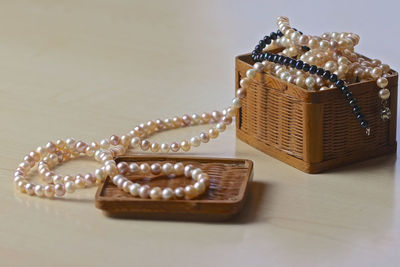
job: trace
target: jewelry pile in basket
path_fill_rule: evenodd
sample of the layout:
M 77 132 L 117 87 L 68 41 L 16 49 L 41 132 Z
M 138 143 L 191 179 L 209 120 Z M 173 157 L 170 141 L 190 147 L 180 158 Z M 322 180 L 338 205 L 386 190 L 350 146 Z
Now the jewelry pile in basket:
M 391 92 L 385 87 L 389 84 L 386 78 L 390 71 L 390 67 L 377 59 L 369 60 L 354 53 L 354 48 L 359 42 L 359 35 L 351 33 L 325 33 L 320 36 L 306 35 L 290 26 L 288 18 L 284 17 L 277 17 L 278 31 L 264 37 L 254 49 L 252 57 L 255 62 L 254 69 L 247 70 L 246 77 L 239 82 L 241 87 L 237 91 L 238 97 L 243 98 L 246 94 L 246 89 L 249 85 L 250 80 L 254 78 L 257 72 L 265 72 L 273 75 L 285 81 L 309 90 L 327 90 L 331 88 L 338 88 L 344 95 L 361 127 L 366 128 L 366 135 L 371 134 L 368 122 L 364 116 L 356 99 L 346 85 L 350 83 L 371 79 L 375 80 L 379 89 L 378 96 L 381 101 L 382 107 L 380 113 L 381 120 L 390 120 L 391 112 L 388 106 L 388 100 Z M 276 48 L 283 48 L 282 52 L 275 54 L 267 51 Z M 265 47 L 267 52 L 264 52 Z

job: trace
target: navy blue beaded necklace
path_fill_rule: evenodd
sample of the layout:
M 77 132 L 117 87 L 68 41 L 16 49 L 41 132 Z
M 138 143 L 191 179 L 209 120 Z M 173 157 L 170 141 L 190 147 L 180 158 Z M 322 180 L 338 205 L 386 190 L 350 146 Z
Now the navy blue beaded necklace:
M 352 93 L 346 85 L 344 80 L 338 78 L 336 74 L 332 73 L 328 70 L 324 70 L 323 68 L 319 68 L 315 65 L 310 65 L 300 60 L 269 52 L 263 53 L 263 49 L 268 45 L 271 44 L 272 40 L 275 40 L 284 35 L 279 29 L 276 33 L 272 32 L 259 41 L 252 53 L 252 59 L 256 62 L 268 61 L 298 69 L 311 74 L 315 74 L 322 77 L 325 80 L 329 80 L 333 84 L 340 90 L 352 109 L 352 111 L 355 117 L 360 124 L 360 126 L 366 130 L 366 134 L 370 136 L 370 129 L 368 121 L 365 118 L 361 111 L 361 108 Z M 310 47 L 304 46 L 301 48 L 306 51 L 310 50 Z M 303 33 L 299 31 L 300 35 Z M 293 30 L 297 31 L 296 29 Z

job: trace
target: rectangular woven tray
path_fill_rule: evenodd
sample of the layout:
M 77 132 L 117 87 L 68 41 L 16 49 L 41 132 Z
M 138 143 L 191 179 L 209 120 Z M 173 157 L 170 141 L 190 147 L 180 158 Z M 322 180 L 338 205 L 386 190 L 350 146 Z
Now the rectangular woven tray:
M 168 201 L 162 200 L 141 199 L 133 196 L 119 189 L 114 185 L 109 176 L 99 188 L 96 194 L 95 201 L 96 207 L 104 211 L 106 215 L 114 217 L 122 217 L 152 219 L 185 220 L 215 221 L 228 219 L 239 213 L 242 208 L 244 203 L 248 185 L 252 178 L 253 172 L 253 161 L 242 159 L 200 158 L 185 157 L 147 156 L 141 155 L 139 156 L 127 156 L 115 158 L 117 163 L 122 161 L 142 163 L 146 162 L 150 164 L 156 162 L 182 162 L 185 164 L 191 164 L 204 170 L 210 177 L 210 186 L 206 193 L 193 200 L 172 200 Z M 193 180 L 183 177 L 174 177 L 176 178 L 161 177 L 154 179 L 151 177 L 145 178 L 138 176 L 128 176 L 127 178 L 143 183 L 144 182 L 151 187 L 157 186 L 174 188 L 185 185 L 192 184 Z

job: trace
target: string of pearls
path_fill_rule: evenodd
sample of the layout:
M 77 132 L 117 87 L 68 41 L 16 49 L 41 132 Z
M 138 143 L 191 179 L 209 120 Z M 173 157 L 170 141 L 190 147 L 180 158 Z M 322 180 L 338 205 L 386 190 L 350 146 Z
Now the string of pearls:
M 180 162 L 173 164 L 168 162 L 163 164 L 159 163 L 154 163 L 150 165 L 147 163 L 143 163 L 139 165 L 135 163 L 128 164 L 127 162 L 120 162 L 117 166 L 121 173 L 113 177 L 112 182 L 119 188 L 135 197 L 156 199 L 157 200 L 161 199 L 165 200 L 186 198 L 187 199 L 192 199 L 197 197 L 205 192 L 209 185 L 209 176 L 199 168 L 194 168 L 194 166 L 190 164 L 184 166 L 184 164 Z M 195 181 L 194 185 L 188 185 L 185 187 L 178 187 L 174 189 L 168 187 L 164 188 L 156 187 L 151 188 L 147 185 L 141 185 L 138 183 L 134 183 L 125 177 L 126 174 L 155 175 L 176 176 L 183 175 L 194 180 Z
M 311 65 L 315 65 L 336 74 L 338 78 L 343 80 L 348 83 L 371 80 L 375 80 L 378 88 L 379 88 L 378 95 L 381 100 L 383 107 L 380 113 L 382 120 L 388 120 L 392 116 L 387 102 L 390 97 L 390 90 L 386 88 L 388 84 L 387 76 L 390 75 L 390 67 L 377 59 L 370 60 L 355 53 L 354 48 L 359 42 L 360 38 L 357 34 L 344 32 L 342 33 L 335 32 L 329 33 L 325 33 L 320 36 L 314 36 L 303 34 L 291 27 L 287 17 L 277 17 L 277 25 L 282 37 L 273 44 L 284 48 L 281 54 L 291 57 L 296 57 L 305 62 Z M 313 90 L 325 90 L 336 87 L 330 84 L 319 76 L 301 73 L 295 69 L 291 69 L 286 67 L 271 65 L 265 70 L 286 81 L 306 89 Z
M 117 165 L 113 157 L 126 154 L 129 149 L 139 149 L 143 151 L 160 152 L 166 153 L 182 151 L 186 152 L 191 149 L 218 137 L 232 121 L 237 109 L 241 106 L 239 98 L 234 98 L 230 107 L 223 110 L 210 113 L 187 115 L 170 119 L 150 121 L 140 124 L 128 133 L 122 136 L 113 135 L 98 142 L 88 143 L 69 138 L 64 141 L 60 139 L 55 142 L 50 142 L 27 154 L 17 168 L 14 174 L 14 182 L 17 190 L 28 195 L 51 198 L 63 196 L 67 193 L 73 193 L 76 189 L 89 187 L 100 184 L 109 176 L 118 187 L 134 196 L 147 197 L 154 199 L 162 199 L 183 198 L 192 199 L 204 193 L 209 185 L 209 177 L 199 169 L 189 165 L 165 163 L 162 166 L 158 163 L 150 165 L 146 163 L 139 164 L 122 162 Z M 166 175 L 184 175 L 195 180 L 194 185 L 174 189 L 168 188 L 163 189 L 156 187 L 151 189 L 148 185 L 139 186 L 131 182 L 124 176 L 128 173 L 145 175 L 162 173 Z M 153 142 L 148 139 L 153 134 L 166 130 L 211 123 L 216 123 L 209 130 L 182 142 L 162 143 Z M 55 166 L 81 156 L 87 156 L 101 163 L 101 167 L 92 172 L 85 174 L 69 175 L 61 176 L 52 171 Z M 27 180 L 27 175 L 36 165 L 45 185 L 31 183 Z

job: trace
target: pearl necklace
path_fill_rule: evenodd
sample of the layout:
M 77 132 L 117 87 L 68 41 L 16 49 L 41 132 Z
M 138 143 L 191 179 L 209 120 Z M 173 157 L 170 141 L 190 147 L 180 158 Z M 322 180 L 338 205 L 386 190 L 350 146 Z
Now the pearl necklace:
M 217 138 L 232 122 L 237 110 L 241 105 L 239 98 L 234 98 L 230 107 L 226 108 L 222 112 L 216 111 L 209 113 L 187 115 L 170 119 L 151 121 L 138 125 L 128 133 L 120 137 L 115 135 L 97 142 L 87 143 L 83 141 L 76 141 L 72 138 L 47 143 L 26 155 L 14 174 L 14 180 L 17 190 L 28 195 L 48 198 L 61 197 L 68 193 L 73 193 L 76 189 L 90 187 L 103 182 L 107 176 L 111 177 L 112 182 L 120 189 L 136 197 L 167 200 L 184 198 L 193 199 L 204 193 L 209 186 L 209 176 L 200 169 L 180 162 L 173 164 L 168 162 L 164 163 L 143 164 L 121 162 L 116 164 L 114 157 L 123 155 L 131 148 L 154 152 L 177 152 L 181 150 L 185 153 L 193 147 L 197 147 L 202 143 L 207 143 L 212 139 Z M 173 176 L 182 175 L 190 177 L 195 181 L 194 185 L 190 185 L 173 189 L 168 187 L 163 189 L 157 187 L 151 188 L 147 185 L 141 185 L 133 182 L 126 178 L 126 174 L 139 174 L 143 176 L 164 174 Z M 191 138 L 180 142 L 164 143 L 151 142 L 147 138 L 158 132 L 173 129 L 208 123 L 217 123 L 214 127 Z M 57 165 L 69 160 L 82 156 L 87 156 L 101 162 L 103 166 L 84 175 L 78 174 L 74 176 L 68 175 L 64 176 L 56 174 L 51 170 Z M 46 185 L 34 184 L 27 181 L 27 175 L 35 166 Z
M 381 119 L 385 121 L 390 119 L 391 112 L 388 106 L 388 100 L 390 96 L 390 91 L 386 88 L 388 81 L 385 76 L 389 75 L 390 67 L 386 64 L 382 64 L 378 59 L 370 60 L 366 59 L 354 53 L 354 46 L 359 43 L 359 35 L 351 33 L 325 33 L 320 37 L 304 35 L 302 32 L 290 27 L 288 18 L 284 17 L 278 17 L 277 22 L 279 30 L 264 37 L 255 48 L 252 54 L 252 58 L 256 62 L 253 67 L 245 75 L 250 79 L 254 78 L 256 71 L 262 71 L 278 77 L 283 80 L 309 90 L 326 90 L 336 87 L 340 89 L 349 103 L 355 116 L 360 123 L 361 127 L 366 128 L 366 134 L 370 135 L 370 129 L 353 94 L 348 90 L 347 83 L 360 81 L 360 78 L 365 79 L 375 79 L 379 90 L 378 96 L 381 100 L 382 107 L 380 113 Z M 269 53 L 262 54 L 263 48 L 268 50 L 281 47 L 284 50 L 276 55 Z M 248 86 L 248 82 L 244 81 L 240 83 L 242 87 Z M 299 60 L 294 59 L 293 57 L 299 58 Z

